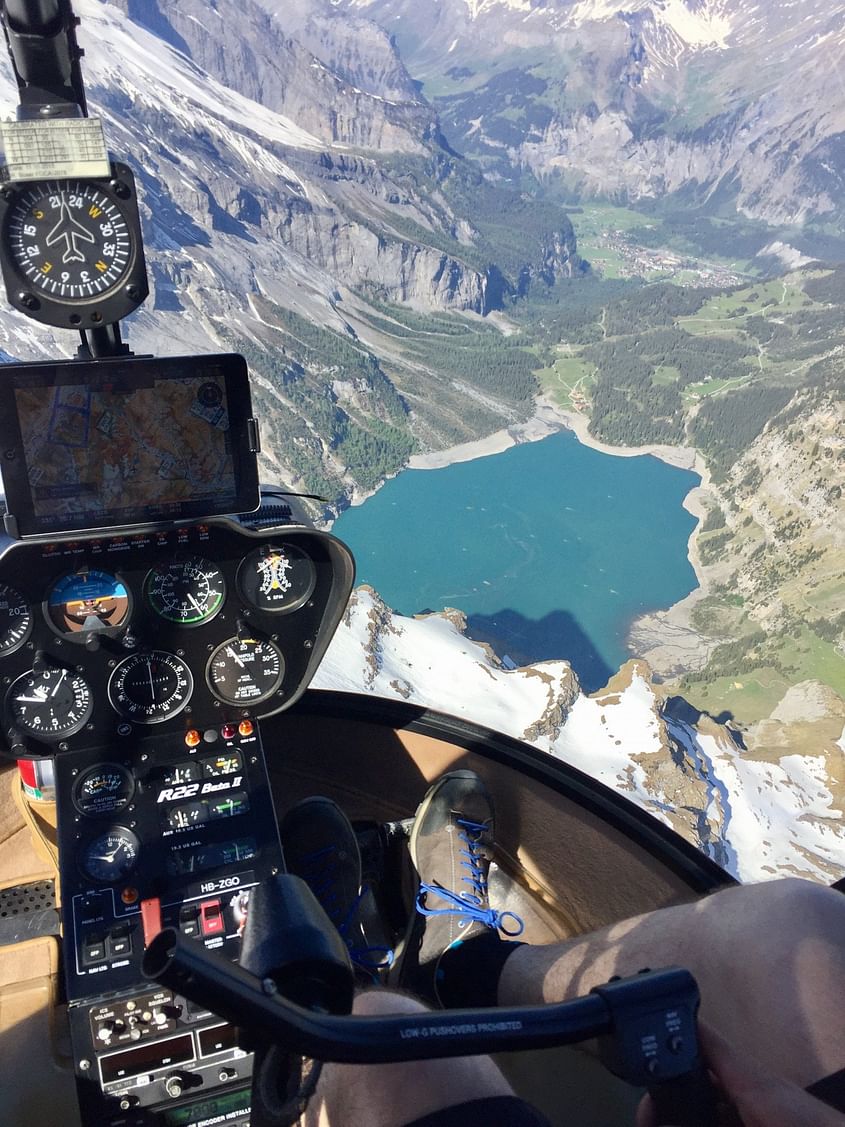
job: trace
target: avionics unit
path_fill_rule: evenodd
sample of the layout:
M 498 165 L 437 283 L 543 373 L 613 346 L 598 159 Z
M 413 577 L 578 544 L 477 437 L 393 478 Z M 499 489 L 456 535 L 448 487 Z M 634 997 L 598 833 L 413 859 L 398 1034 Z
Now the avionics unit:
M 4 365 L 0 382 L 0 463 L 6 499 L 5 531 L 15 537 L 162 523 L 253 511 L 259 506 L 257 455 L 259 447 L 257 426 L 252 414 L 246 361 L 235 353 L 186 357 L 153 358 L 145 357 Z

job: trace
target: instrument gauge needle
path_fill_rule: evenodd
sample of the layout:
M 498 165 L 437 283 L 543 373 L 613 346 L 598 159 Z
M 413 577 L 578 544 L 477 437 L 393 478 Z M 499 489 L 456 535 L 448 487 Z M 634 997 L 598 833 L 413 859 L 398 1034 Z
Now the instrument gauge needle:
M 152 661 L 148 665 L 149 678 L 151 693 L 151 701 L 154 705 L 156 699 L 154 679 L 153 680 Z
M 51 698 L 55 696 L 67 675 L 67 669 L 64 669 L 60 677 L 50 695 Z
M 187 596 L 188 600 L 197 612 L 202 616 L 205 612 L 197 601 L 192 594 L 188 593 Z

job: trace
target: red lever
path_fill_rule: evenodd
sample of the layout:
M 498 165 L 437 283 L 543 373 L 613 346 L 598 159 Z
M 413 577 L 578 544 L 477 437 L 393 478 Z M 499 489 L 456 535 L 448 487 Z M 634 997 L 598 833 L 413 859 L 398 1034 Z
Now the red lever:
M 145 948 L 149 944 L 162 929 L 161 901 L 158 896 L 140 901 L 141 913 Z

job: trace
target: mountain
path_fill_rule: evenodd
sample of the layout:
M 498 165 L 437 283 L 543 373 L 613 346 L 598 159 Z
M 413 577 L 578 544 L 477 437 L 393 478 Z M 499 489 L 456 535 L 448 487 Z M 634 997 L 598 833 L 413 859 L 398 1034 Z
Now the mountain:
M 336 0 L 335 11 L 363 13 L 396 36 L 405 62 L 439 111 L 448 142 L 510 180 L 529 172 L 547 187 L 556 184 L 569 197 L 601 196 L 631 202 L 676 200 L 684 206 L 729 211 L 783 226 L 823 220 L 842 232 L 845 108 L 842 84 L 834 79 L 845 40 L 845 6 L 825 0 L 761 0 L 570 0 L 442 0 L 434 9 L 405 0 Z
M 268 480 L 321 493 L 335 505 L 365 495 L 420 451 L 441 450 L 534 419 L 537 380 L 604 443 L 695 445 L 709 480 L 699 498 L 704 518 L 692 549 L 705 584 L 662 649 L 651 644 L 647 621 L 633 637 L 654 668 L 628 666 L 599 697 L 584 697 L 565 662 L 508 673 L 457 633 L 449 644 L 453 684 L 426 678 L 410 647 L 427 654 L 453 625 L 404 621 L 361 594 L 322 674 L 328 681 L 382 690 L 462 714 L 467 707 L 620 785 L 746 876 L 790 868 L 828 878 L 840 857 L 842 686 L 842 366 L 843 278 L 832 262 L 842 254 L 843 95 L 835 76 L 843 34 L 843 5 L 813 0 L 590 0 L 537 4 L 529 0 L 441 0 L 434 6 L 398 0 L 244 0 L 234 16 L 215 1 L 77 0 L 87 90 L 112 147 L 137 173 L 152 286 L 151 298 L 125 328 L 135 352 L 241 351 L 248 359 L 264 443 L 262 471 Z M 4 356 L 39 359 L 70 351 L 76 340 L 2 312 L 0 342 Z M 8 68 L 0 70 L 0 94 L 10 108 L 16 99 Z
M 464 373 L 459 387 L 436 348 L 408 347 L 390 323 L 394 304 L 416 314 L 466 314 L 454 327 L 485 344 L 500 333 L 484 318 L 537 275 L 577 274 L 580 266 L 571 225 L 559 208 L 526 207 L 519 246 L 501 237 L 488 216 L 521 205 L 516 192 L 486 182 L 477 168 L 448 149 L 439 133 L 436 112 L 419 94 L 389 38 L 370 22 L 350 23 L 340 40 L 333 21 L 310 20 L 298 38 L 251 0 L 239 5 L 236 26 L 209 0 L 192 0 L 163 12 L 153 0 L 128 0 L 123 8 L 97 0 L 78 0 L 85 80 L 92 111 L 102 117 L 109 145 L 133 166 L 138 182 L 152 293 L 144 308 L 126 324 L 130 346 L 141 352 L 249 351 L 259 409 L 273 422 L 265 439 L 265 475 L 336 498 L 375 486 L 420 444 L 449 445 L 530 415 L 529 356 L 523 355 L 521 385 L 491 384 L 491 367 L 479 364 L 480 380 Z M 5 311 L 0 319 L 0 348 L 22 359 L 70 352 L 72 336 L 35 328 L 24 318 Z M 7 60 L 3 61 L 0 94 L 9 109 L 18 101 Z
M 630 661 L 599 693 L 584 695 L 567 661 L 544 662 L 516 670 L 505 669 L 488 648 L 464 637 L 465 620 L 458 610 L 412 619 L 393 614 L 370 587 L 354 591 L 347 613 L 316 676 L 313 687 L 375 693 L 424 705 L 526 740 L 614 788 L 675 829 L 744 881 L 795 873 L 828 882 L 839 877 L 845 864 L 845 799 L 840 766 L 845 747 L 840 713 L 838 733 L 828 731 L 814 755 L 793 754 L 785 747 L 775 760 L 745 754 L 727 727 L 705 717 L 696 722 L 663 697 L 644 663 Z M 817 724 L 824 711 L 817 693 L 794 693 L 782 706 L 782 720 Z

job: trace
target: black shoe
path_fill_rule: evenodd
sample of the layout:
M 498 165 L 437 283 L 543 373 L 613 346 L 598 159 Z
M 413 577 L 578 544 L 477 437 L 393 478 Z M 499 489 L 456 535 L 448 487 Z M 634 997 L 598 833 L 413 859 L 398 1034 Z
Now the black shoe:
M 347 945 L 356 974 L 370 982 L 378 982 L 380 973 L 389 969 L 393 961 L 393 950 L 388 946 L 370 943 L 361 919 L 373 901 L 369 888 L 361 884 L 362 867 L 359 847 L 355 832 L 348 818 L 334 802 L 324 797 L 313 797 L 303 800 L 286 813 L 280 826 L 280 835 L 287 871 L 301 877 L 308 885 Z
M 523 933 L 524 922 L 511 911 L 500 912 L 490 907 L 487 880 L 493 849 L 493 804 L 481 779 L 473 771 L 461 770 L 444 775 L 429 789 L 418 809 L 410 835 L 409 852 L 420 881 L 414 909 L 395 974 L 398 985 L 430 1001 L 443 1004 L 437 988 L 441 961 L 446 951 L 477 936 L 495 929 L 508 939 Z

